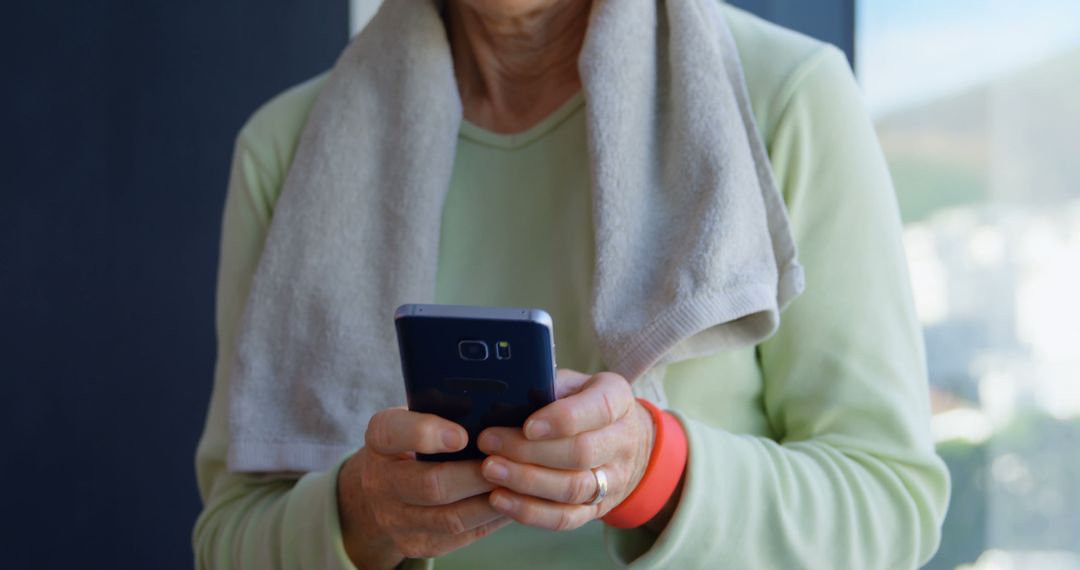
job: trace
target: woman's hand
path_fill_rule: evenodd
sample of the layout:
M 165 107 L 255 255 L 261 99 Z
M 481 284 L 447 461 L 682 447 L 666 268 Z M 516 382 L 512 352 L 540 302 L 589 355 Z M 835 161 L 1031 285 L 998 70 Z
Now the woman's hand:
M 556 382 L 558 400 L 531 415 L 522 428 L 490 428 L 481 433 L 477 446 L 490 456 L 483 462 L 483 476 L 490 482 L 501 487 L 489 495 L 490 503 L 499 512 L 526 525 L 555 530 L 574 529 L 605 514 L 624 500 L 637 485 L 644 473 L 651 453 L 655 430 L 650 414 L 636 400 L 627 381 L 620 375 L 605 372 L 592 376 L 568 370 L 560 370 Z M 597 494 L 596 479 L 591 469 L 603 467 L 609 482 L 607 498 L 596 505 L 587 505 Z
M 459 425 L 436 416 L 395 408 L 377 413 L 369 423 L 365 438 L 365 447 L 356 452 L 341 468 L 338 479 L 338 505 L 346 552 L 356 565 L 363 568 L 393 568 L 405 557 L 416 558 L 439 556 L 472 543 L 511 522 L 492 508 L 486 495 L 495 487 L 480 475 L 480 461 L 424 462 L 415 460 L 415 453 L 435 453 L 459 451 L 467 444 L 467 432 Z

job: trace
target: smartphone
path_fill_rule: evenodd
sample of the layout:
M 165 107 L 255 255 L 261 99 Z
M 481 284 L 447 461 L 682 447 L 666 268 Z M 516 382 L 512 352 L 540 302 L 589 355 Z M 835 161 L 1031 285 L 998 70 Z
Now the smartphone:
M 542 309 L 421 304 L 405 304 L 396 309 L 395 323 L 409 410 L 435 414 L 461 425 L 468 431 L 469 441 L 465 449 L 454 453 L 418 455 L 418 459 L 433 461 L 476 459 L 486 457 L 476 446 L 476 440 L 481 431 L 492 426 L 520 427 L 532 413 L 555 400 L 555 364 L 552 318 Z

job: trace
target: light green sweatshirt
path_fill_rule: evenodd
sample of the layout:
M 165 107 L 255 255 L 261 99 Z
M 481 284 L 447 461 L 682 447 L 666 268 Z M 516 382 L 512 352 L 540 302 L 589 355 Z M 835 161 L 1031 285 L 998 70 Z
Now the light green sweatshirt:
M 948 476 L 931 443 L 922 339 L 911 301 L 896 204 L 885 164 L 845 58 L 837 50 L 725 6 L 743 63 L 754 111 L 789 212 L 807 279 L 807 291 L 784 311 L 779 332 L 760 346 L 671 365 L 664 380 L 671 407 L 686 427 L 691 453 L 679 506 L 665 531 L 658 536 L 644 530 L 615 531 L 595 522 L 573 532 L 555 533 L 514 525 L 437 561 L 407 561 L 406 566 L 449 568 L 600 568 L 631 564 L 634 568 L 843 569 L 913 568 L 936 550 L 949 492 Z M 438 302 L 544 307 L 554 315 L 559 365 L 588 372 L 601 369 L 589 320 L 593 246 L 583 98 L 579 95 L 537 126 L 517 135 L 498 135 L 464 124 L 443 217 L 436 295 Z M 199 568 L 353 568 L 344 553 L 336 505 L 336 469 L 304 474 L 254 475 L 226 471 L 228 374 L 238 325 L 275 205 L 305 120 L 323 81 L 319 77 L 277 96 L 253 115 L 238 137 L 224 217 L 217 306 L 219 357 L 206 428 L 195 459 L 204 506 L 193 536 Z

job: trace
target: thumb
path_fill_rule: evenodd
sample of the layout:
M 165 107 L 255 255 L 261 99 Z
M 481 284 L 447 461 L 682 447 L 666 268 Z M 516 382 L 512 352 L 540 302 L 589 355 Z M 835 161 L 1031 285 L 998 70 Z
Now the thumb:
M 555 385 L 556 398 L 560 399 L 578 392 L 581 390 L 591 377 L 591 375 L 569 369 L 558 369 L 556 374 Z

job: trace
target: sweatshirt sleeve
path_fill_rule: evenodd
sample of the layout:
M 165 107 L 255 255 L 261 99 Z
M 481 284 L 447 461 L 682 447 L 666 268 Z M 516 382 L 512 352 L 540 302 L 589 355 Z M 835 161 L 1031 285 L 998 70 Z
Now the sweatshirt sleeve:
M 248 125 L 238 138 L 224 211 L 217 295 L 218 360 L 207 421 L 196 454 L 197 479 L 204 506 L 192 534 L 197 568 L 221 569 L 240 568 L 280 569 L 289 568 L 354 569 L 344 550 L 338 518 L 336 491 L 337 468 L 304 474 L 246 474 L 229 472 L 226 467 L 228 436 L 228 374 L 238 325 L 267 232 L 273 200 L 281 181 L 273 153 L 254 150 Z
M 676 412 L 685 427 L 690 449 L 683 493 L 669 526 L 658 537 L 641 530 L 606 530 L 607 551 L 618 562 L 634 568 L 917 568 L 935 553 L 950 491 L 947 469 L 935 453 L 929 429 L 929 401 L 923 341 L 913 305 L 902 242 L 902 229 L 888 170 L 856 84 L 842 53 L 827 45 L 800 65 L 787 86 L 783 108 L 769 139 L 769 154 L 786 202 L 807 279 L 806 292 L 784 311 L 777 334 L 757 348 L 764 381 L 764 409 L 776 439 L 728 432 Z

